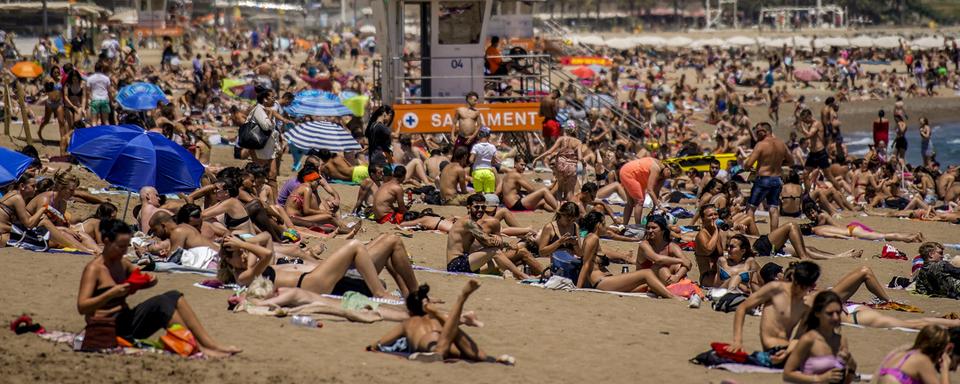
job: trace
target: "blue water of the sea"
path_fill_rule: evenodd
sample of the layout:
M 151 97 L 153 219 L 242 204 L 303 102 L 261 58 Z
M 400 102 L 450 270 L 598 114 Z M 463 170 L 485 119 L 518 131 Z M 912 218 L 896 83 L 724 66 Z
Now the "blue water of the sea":
M 960 122 L 933 125 L 931 142 L 936 154 L 936 160 L 943 166 L 960 164 Z M 868 150 L 867 146 L 873 143 L 873 137 L 871 132 L 844 132 L 844 140 L 850 154 L 857 157 L 862 157 Z M 921 165 L 922 161 L 919 130 L 917 125 L 911 125 L 906 134 L 908 145 L 906 154 L 907 162 L 912 165 Z M 895 131 L 892 122 L 889 136 L 891 143 L 895 136 Z M 888 153 L 892 150 L 892 142 Z

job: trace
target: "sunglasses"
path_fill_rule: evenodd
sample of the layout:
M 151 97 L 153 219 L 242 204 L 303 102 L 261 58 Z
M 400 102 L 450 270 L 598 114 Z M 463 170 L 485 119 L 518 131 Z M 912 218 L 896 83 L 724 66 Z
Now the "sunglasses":
M 485 205 L 476 204 L 471 206 L 471 208 L 475 210 L 483 210 L 485 209 Z

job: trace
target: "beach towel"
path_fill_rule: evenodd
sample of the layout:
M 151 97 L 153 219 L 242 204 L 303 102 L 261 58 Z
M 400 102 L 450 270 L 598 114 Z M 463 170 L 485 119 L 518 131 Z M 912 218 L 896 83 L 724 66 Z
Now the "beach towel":
M 706 297 L 700 287 L 689 279 L 685 278 L 678 282 L 670 285 L 666 287 L 668 291 L 677 296 L 680 296 L 688 299 L 695 295 L 699 296 L 702 299 Z
M 333 184 L 343 185 L 352 186 L 358 186 L 361 184 L 351 181 L 342 180 L 336 179 L 327 179 L 328 183 Z
M 449 275 L 463 276 L 475 278 L 488 278 L 503 279 L 503 276 L 486 274 L 481 274 L 461 272 L 451 272 L 443 270 L 437 270 L 432 268 L 416 265 L 411 266 L 414 270 L 426 272 L 431 273 L 435 273 Z
M 605 291 L 596 289 L 584 288 L 576 288 L 575 284 L 572 280 L 558 276 L 553 276 L 545 282 L 540 279 L 527 279 L 519 282 L 523 285 L 554 290 L 561 290 L 569 292 L 582 292 L 601 293 L 622 296 L 649 298 L 656 298 L 655 294 L 651 293 L 629 292 L 625 292 Z
M 169 262 L 156 262 L 151 270 L 151 271 L 156 272 L 179 273 L 189 273 L 207 276 L 215 276 L 217 271 L 208 269 L 191 267 Z
M 774 373 L 781 374 L 784 370 L 777 368 L 772 368 L 746 364 L 732 363 L 725 363 L 710 367 L 711 368 L 725 370 L 734 373 Z
M 892 330 L 904 332 L 909 333 L 917 333 L 920 331 L 918 330 L 901 327 L 894 327 L 890 328 L 879 328 L 881 329 Z M 865 329 L 866 327 L 861 325 L 843 322 L 842 325 L 848 327 Z

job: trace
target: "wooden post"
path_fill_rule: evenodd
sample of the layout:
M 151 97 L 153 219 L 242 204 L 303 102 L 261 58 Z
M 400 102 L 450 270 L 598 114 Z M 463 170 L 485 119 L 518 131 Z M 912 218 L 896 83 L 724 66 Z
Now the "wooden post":
M 33 145 L 33 142 L 30 131 L 29 114 L 28 108 L 25 102 L 24 85 L 19 83 L 16 84 L 17 92 L 18 104 L 19 104 L 21 111 L 22 128 L 28 145 Z
M 2 77 L 4 92 L 4 135 L 10 138 L 10 132 L 11 118 L 12 108 L 10 94 L 9 81 L 6 74 L 0 74 L 0 77 Z

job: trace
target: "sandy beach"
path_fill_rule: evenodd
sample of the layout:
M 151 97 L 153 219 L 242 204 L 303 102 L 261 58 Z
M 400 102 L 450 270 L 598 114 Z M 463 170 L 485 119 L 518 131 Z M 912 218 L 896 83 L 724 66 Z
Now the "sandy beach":
M 515 355 L 517 366 L 464 363 L 421 363 L 363 350 L 383 334 L 395 323 L 360 324 L 326 317 L 320 330 L 295 327 L 287 319 L 232 313 L 226 309 L 230 292 L 192 287 L 206 277 L 188 274 L 159 274 L 159 286 L 128 298 L 130 305 L 171 289 L 183 291 L 207 329 L 218 339 L 245 349 L 242 354 L 225 360 L 189 360 L 169 355 L 122 356 L 72 352 L 67 345 L 49 342 L 30 334 L 19 336 L 0 330 L 0 383 L 203 383 L 214 382 L 263 383 L 313 382 L 328 383 L 406 383 L 415 382 L 514 383 L 537 382 L 576 383 L 718 383 L 728 378 L 742 384 L 780 382 L 780 374 L 737 374 L 695 366 L 687 360 L 708 349 L 711 342 L 731 342 L 733 316 L 708 308 L 691 309 L 683 302 L 595 293 L 550 291 L 495 277 L 481 278 L 482 287 L 467 301 L 466 310 L 476 311 L 485 327 L 465 329 L 487 353 Z M 25 312 L 49 330 L 79 332 L 85 325 L 75 306 L 81 271 L 91 256 L 55 253 L 38 253 L 0 247 L 0 289 L 3 293 L 0 320 L 8 321 Z M 833 252 L 863 248 L 864 258 L 818 262 L 824 268 L 819 286 L 828 287 L 853 268 L 871 267 L 884 284 L 894 276 L 909 276 L 910 262 L 878 259 L 883 242 L 806 238 L 807 244 Z M 842 327 L 862 373 L 873 374 L 887 351 L 912 341 L 916 334 L 899 331 Z M 957 243 L 957 225 L 859 216 L 846 212 L 843 221 L 858 220 L 880 231 L 922 231 L 929 241 Z M 405 244 L 415 265 L 443 270 L 446 235 L 428 232 L 406 232 Z M 905 100 L 909 113 L 928 116 L 933 123 L 955 121 L 960 98 L 946 95 L 934 98 Z M 841 114 L 845 130 L 867 131 L 878 108 L 892 109 L 892 100 L 843 103 Z M 431 284 L 431 295 L 452 304 L 467 278 L 417 271 L 417 280 Z M 937 299 L 891 290 L 891 297 L 925 309 L 923 316 L 940 316 L 960 309 L 956 300 Z M 745 348 L 759 350 L 758 317 L 747 317 L 744 335 Z M 381 233 L 398 233 L 394 227 L 367 222 L 358 239 L 366 242 Z M 521 223 L 538 229 L 552 219 L 552 213 L 518 213 Z M 243 164 L 232 159 L 232 147 L 214 146 L 213 163 L 226 166 Z M 72 171 L 81 176 L 82 187 L 101 188 L 107 184 L 76 165 Z M 338 185 L 334 186 L 344 198 L 343 212 L 350 212 L 357 188 Z M 793 102 L 782 105 L 779 136 L 787 137 Z M 463 207 L 432 207 L 444 216 L 466 214 Z M 93 211 L 94 205 L 71 203 L 73 214 L 87 215 Z M 920 244 L 890 243 L 913 257 Z M 604 246 L 636 252 L 636 244 L 604 242 Z M 17 149 L 25 143 L 0 136 L 0 146 Z M 40 149 L 41 156 L 56 155 L 56 143 L 49 142 Z M 281 181 L 290 176 L 290 156 L 284 155 Z M 771 260 L 784 266 L 796 258 L 759 258 L 760 265 Z M 751 107 L 751 114 L 765 120 L 766 106 Z M 125 195 L 109 195 L 110 200 L 122 208 Z M 867 302 L 871 297 L 863 288 L 853 299 Z M 899 318 L 916 318 L 919 314 L 883 312 Z M 337 247 L 345 240 L 327 240 L 328 249 Z M 960 380 L 960 374 L 953 372 L 952 380 Z M 808 103 L 818 109 L 823 102 Z

